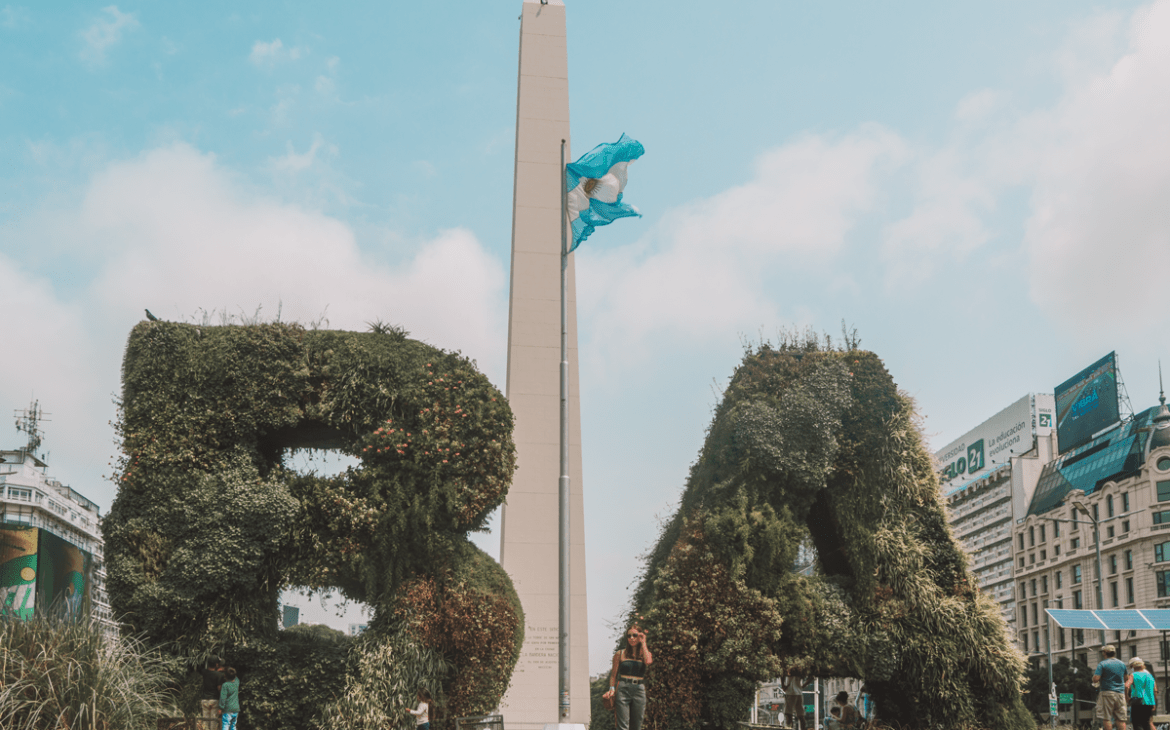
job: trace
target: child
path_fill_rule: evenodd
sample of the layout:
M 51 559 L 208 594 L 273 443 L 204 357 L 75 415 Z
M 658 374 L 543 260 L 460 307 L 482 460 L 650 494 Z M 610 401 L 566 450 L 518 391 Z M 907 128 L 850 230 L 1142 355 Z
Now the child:
M 219 708 L 221 713 L 221 730 L 236 730 L 237 719 L 240 708 L 239 703 L 239 683 L 236 670 L 232 667 L 228 667 L 225 671 L 225 680 L 221 687 L 220 692 Z
M 414 710 L 407 710 L 410 714 L 415 716 L 416 726 L 416 730 L 430 730 L 429 715 L 429 703 L 431 700 L 431 695 L 426 689 L 420 688 L 417 693 L 418 707 Z

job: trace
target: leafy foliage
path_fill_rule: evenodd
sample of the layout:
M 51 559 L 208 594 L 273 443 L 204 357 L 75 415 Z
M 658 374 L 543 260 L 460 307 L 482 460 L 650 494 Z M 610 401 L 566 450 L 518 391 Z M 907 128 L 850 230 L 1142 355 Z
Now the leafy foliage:
M 880 360 L 847 337 L 848 350 L 811 338 L 794 337 L 747 352 L 717 408 L 698 461 L 693 465 L 680 505 L 651 552 L 630 612 L 647 631 L 656 653 L 645 723 L 653 730 L 697 727 L 701 722 L 728 729 L 747 716 L 756 682 L 786 674 L 861 677 L 874 697 L 883 723 L 898 727 L 1023 728 L 1031 724 L 1020 698 L 1024 660 L 1009 642 L 998 608 L 976 588 L 946 520 L 930 458 L 923 444 L 910 400 L 899 393 Z M 819 558 L 819 574 L 806 577 L 790 570 L 810 537 Z
M 152 726 L 172 702 L 167 690 L 171 675 L 171 663 L 132 637 L 108 640 L 101 625 L 87 620 L 77 621 L 38 614 L 28 621 L 0 617 L 0 726 L 8 730 L 35 730 L 65 728 L 77 730 L 126 730 Z
M 407 703 L 420 683 L 433 687 L 437 697 L 450 695 L 456 707 L 494 707 L 507 685 L 522 639 L 521 606 L 504 571 L 465 539 L 503 501 L 515 467 L 511 412 L 504 398 L 467 358 L 408 339 L 402 328 L 378 324 L 365 334 L 310 329 L 282 323 L 213 327 L 152 321 L 140 323 L 129 337 L 123 367 L 117 499 L 104 523 L 110 603 L 129 626 L 180 657 L 224 653 L 241 672 L 244 712 L 258 727 L 309 727 L 335 702 L 389 702 L 404 690 Z M 340 592 L 346 598 L 374 605 L 373 634 L 358 643 L 277 631 L 277 596 L 290 584 Z M 294 473 L 283 464 L 286 452 L 297 448 L 335 449 L 360 459 L 360 466 L 330 478 Z M 420 585 L 442 596 L 442 610 L 404 618 Z M 437 628 L 465 620 L 459 642 Z M 377 685 L 389 672 L 411 686 Z M 488 664 L 491 676 L 475 675 Z

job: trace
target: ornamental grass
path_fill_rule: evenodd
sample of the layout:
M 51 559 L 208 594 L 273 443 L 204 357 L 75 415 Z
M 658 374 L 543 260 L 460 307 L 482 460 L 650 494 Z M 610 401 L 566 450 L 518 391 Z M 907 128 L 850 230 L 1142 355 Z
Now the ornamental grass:
M 0 616 L 0 728 L 7 730 L 138 730 L 155 727 L 158 718 L 169 713 L 171 698 L 167 688 L 171 678 L 170 664 L 156 652 L 148 650 L 140 641 L 129 637 L 109 638 L 101 625 L 91 620 L 73 621 L 40 614 L 26 621 Z

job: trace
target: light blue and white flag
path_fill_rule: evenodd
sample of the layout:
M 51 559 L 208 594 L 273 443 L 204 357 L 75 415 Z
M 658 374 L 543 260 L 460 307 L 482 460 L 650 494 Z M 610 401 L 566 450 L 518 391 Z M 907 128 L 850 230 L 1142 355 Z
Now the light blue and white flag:
M 566 165 L 567 214 L 571 230 L 570 253 L 574 250 L 599 226 L 608 224 L 619 218 L 641 215 L 637 209 L 622 200 L 627 180 L 627 166 L 645 152 L 642 144 L 623 134 L 616 143 L 599 145 L 575 162 Z

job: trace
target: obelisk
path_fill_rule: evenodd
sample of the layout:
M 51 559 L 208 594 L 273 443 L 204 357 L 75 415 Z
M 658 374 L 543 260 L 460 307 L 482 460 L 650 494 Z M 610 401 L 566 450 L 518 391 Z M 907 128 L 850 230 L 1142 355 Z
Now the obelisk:
M 514 414 L 518 465 L 502 516 L 501 561 L 517 589 L 526 615 L 525 643 L 501 708 L 508 730 L 538 730 L 559 720 L 558 671 L 559 602 L 558 520 L 560 355 L 561 141 L 570 137 L 565 8 L 562 0 L 524 0 L 521 13 L 508 345 L 507 396 Z M 574 265 L 570 254 L 567 273 L 571 542 L 570 723 L 589 724 L 588 648 Z

